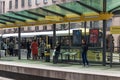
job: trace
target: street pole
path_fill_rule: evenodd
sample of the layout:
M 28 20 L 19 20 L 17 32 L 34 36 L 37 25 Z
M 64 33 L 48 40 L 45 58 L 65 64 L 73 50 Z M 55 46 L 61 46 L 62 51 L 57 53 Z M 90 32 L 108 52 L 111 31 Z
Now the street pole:
M 21 27 L 18 27 L 18 58 L 20 61 L 21 57 Z
M 112 50 L 113 46 L 112 41 L 112 36 L 110 36 L 110 67 L 112 67 L 113 56 L 112 51 L 113 53 L 113 48 Z
M 103 59 L 103 66 L 106 66 L 106 33 L 107 21 L 105 20 L 103 20 L 103 56 L 102 54 L 103 58 L 102 61 Z M 103 10 L 104 14 L 106 11 L 106 7 L 107 1 L 105 0 L 103 0 Z
M 56 24 L 53 24 L 53 46 L 55 49 L 56 41 Z
M 87 42 L 86 33 L 87 22 L 84 22 L 84 27 L 85 27 L 84 32 L 85 36 L 84 34 L 84 38 Z

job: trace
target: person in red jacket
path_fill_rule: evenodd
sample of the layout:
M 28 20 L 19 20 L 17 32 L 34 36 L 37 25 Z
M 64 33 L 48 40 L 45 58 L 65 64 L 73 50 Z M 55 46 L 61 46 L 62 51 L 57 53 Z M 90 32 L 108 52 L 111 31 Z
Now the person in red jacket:
M 33 60 L 37 60 L 38 54 L 38 44 L 35 39 L 31 44 L 32 56 Z

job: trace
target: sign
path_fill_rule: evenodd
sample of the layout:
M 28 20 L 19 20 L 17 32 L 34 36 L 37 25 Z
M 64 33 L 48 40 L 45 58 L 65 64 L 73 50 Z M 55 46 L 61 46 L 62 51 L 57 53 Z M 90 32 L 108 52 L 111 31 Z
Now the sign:
M 90 29 L 90 39 L 89 37 L 90 41 L 89 39 L 90 43 L 95 44 L 98 42 L 99 33 L 99 29 Z
M 110 29 L 110 33 L 113 34 L 120 34 L 120 26 L 111 26 Z
M 21 58 L 23 59 L 27 59 L 27 49 L 21 49 L 20 53 L 21 51 Z
M 80 46 L 81 45 L 82 37 L 82 31 L 80 30 L 73 30 L 73 45 L 76 46 Z

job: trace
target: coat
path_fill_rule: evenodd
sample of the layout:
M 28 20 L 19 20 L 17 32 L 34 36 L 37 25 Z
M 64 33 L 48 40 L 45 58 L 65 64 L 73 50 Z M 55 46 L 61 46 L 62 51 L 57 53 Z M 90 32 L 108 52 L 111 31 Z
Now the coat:
M 37 42 L 32 42 L 31 46 L 32 54 L 34 55 L 38 55 L 38 46 Z

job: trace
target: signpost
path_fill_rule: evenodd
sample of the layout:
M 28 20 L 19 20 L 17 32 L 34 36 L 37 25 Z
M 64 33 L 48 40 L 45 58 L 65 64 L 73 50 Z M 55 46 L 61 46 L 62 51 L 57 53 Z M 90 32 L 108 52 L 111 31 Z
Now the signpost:
M 120 26 L 111 26 L 110 29 L 110 33 L 113 34 L 120 34 Z
M 90 33 L 89 31 L 90 35 L 90 39 L 89 37 L 90 40 L 89 40 L 91 44 L 96 44 L 98 41 L 99 33 L 99 29 L 90 29 Z

